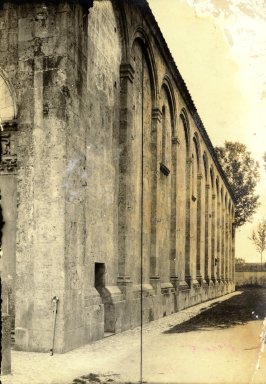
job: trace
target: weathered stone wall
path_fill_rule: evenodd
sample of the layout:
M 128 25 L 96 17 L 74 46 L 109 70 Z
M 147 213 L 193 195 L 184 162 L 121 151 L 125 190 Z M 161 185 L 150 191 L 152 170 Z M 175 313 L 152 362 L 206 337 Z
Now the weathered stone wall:
M 104 316 L 101 327 L 101 338 L 104 332 L 119 332 L 121 328 L 121 316 L 119 315 L 122 297 L 121 293 L 117 286 L 118 263 L 118 172 L 119 150 L 118 146 L 120 82 L 119 70 L 121 61 L 121 39 L 117 17 L 111 2 L 95 2 L 88 16 L 88 47 L 87 86 L 88 108 L 85 112 L 88 119 L 88 127 L 86 133 L 86 180 L 87 184 L 86 191 L 86 210 L 87 214 L 86 221 L 86 256 L 88 267 L 85 277 L 88 289 L 87 295 L 97 294 L 101 296 L 100 303 L 104 302 Z M 97 283 L 96 268 L 96 264 L 104 264 L 104 286 L 97 287 L 98 293 L 94 287 Z M 99 330 L 98 320 L 96 317 L 94 327 Z M 91 338 L 99 338 L 99 334 L 95 333 Z
M 7 314 L 2 312 L 1 315 L 1 375 L 11 374 L 11 339 L 10 341 L 11 325 L 10 316 Z
M 56 294 L 59 298 L 59 305 L 55 347 L 57 351 L 64 351 L 65 323 L 65 255 L 66 240 L 65 231 L 65 183 L 66 161 L 66 129 L 67 125 L 66 112 L 68 96 L 66 81 L 67 73 L 68 38 L 67 32 L 71 9 L 63 4 L 47 7 L 40 3 L 30 4 L 22 3 L 17 7 L 19 16 L 18 31 L 18 77 L 20 86 L 17 90 L 19 107 L 18 122 L 19 126 L 18 145 L 18 161 L 20 165 L 18 172 L 18 192 L 19 200 L 17 226 L 17 293 L 16 300 L 19 304 L 16 309 L 16 344 L 18 349 L 37 350 L 47 350 L 51 347 L 52 313 L 52 299 Z
M 64 3 L 47 7 L 42 3 L 21 3 L 17 6 L 7 2 L 3 7 L 2 14 L 5 21 L 3 33 L 7 35 L 1 59 L 1 64 L 7 74 L 9 80 L 15 88 L 18 108 L 17 120 L 19 125 L 17 136 L 17 150 L 19 169 L 17 177 L 18 187 L 17 246 L 16 256 L 17 278 L 16 284 L 18 288 L 16 300 L 18 304 L 16 312 L 16 344 L 19 349 L 49 350 L 51 340 L 52 314 L 51 301 L 53 296 L 57 295 L 60 301 L 57 324 L 56 350 L 61 351 L 67 348 L 65 344 L 65 333 L 68 329 L 65 315 L 67 298 L 65 272 L 68 268 L 65 258 L 67 246 L 65 233 L 67 217 L 66 200 L 67 164 L 67 129 L 72 129 L 71 124 L 78 126 L 70 117 L 71 111 L 69 100 L 69 64 L 71 53 L 77 49 L 72 44 L 74 27 L 71 29 L 77 10 Z
M 235 285 L 239 287 L 247 285 L 262 286 L 266 286 L 266 272 L 264 271 L 236 271 L 235 274 Z
M 119 332 L 174 312 L 185 307 L 234 290 L 233 267 L 234 263 L 233 202 L 212 151 L 211 145 L 186 88 L 176 69 L 170 64 L 167 47 L 147 6 L 140 7 L 133 3 L 95 0 L 89 9 L 78 2 L 6 3 L 0 13 L 4 40 L 0 65 L 5 71 L 16 92 L 17 113 L 17 193 L 18 200 L 16 234 L 16 347 L 24 350 L 47 351 L 51 348 L 53 320 L 52 297 L 59 297 L 55 337 L 55 352 L 62 352 L 103 337 L 105 332 Z

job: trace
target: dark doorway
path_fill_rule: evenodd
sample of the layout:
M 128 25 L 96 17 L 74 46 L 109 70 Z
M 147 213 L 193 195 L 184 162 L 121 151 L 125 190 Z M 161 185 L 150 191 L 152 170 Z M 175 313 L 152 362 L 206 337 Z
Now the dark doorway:
M 95 287 L 96 289 L 99 293 L 102 298 L 105 285 L 105 264 L 103 263 L 95 263 Z
M 104 305 L 104 337 L 112 336 L 115 332 L 115 316 L 114 305 L 110 293 L 106 287 L 105 280 L 106 271 L 106 267 L 104 263 L 95 263 L 95 287 L 101 297 L 102 301 Z

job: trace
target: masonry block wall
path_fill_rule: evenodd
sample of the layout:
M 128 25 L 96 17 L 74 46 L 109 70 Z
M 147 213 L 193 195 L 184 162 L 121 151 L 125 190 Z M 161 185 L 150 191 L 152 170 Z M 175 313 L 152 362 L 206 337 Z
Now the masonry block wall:
M 237 287 L 246 286 L 258 286 L 265 287 L 266 285 L 266 275 L 265 271 L 261 271 L 257 270 L 259 271 L 236 271 L 235 274 L 235 283 Z
M 5 2 L 0 12 L 1 38 L 1 79 L 13 102 L 13 116 L 4 115 L 4 107 L 0 106 L 5 134 L 12 125 L 13 159 L 17 156 L 17 163 L 1 172 L 0 181 L 7 175 L 13 178 L 17 207 L 2 194 L 7 209 L 13 209 L 15 251 L 4 250 L 5 235 L 3 239 L 3 274 L 6 278 L 10 262 L 14 267 L 12 293 L 15 304 L 16 347 L 23 350 L 48 351 L 51 347 L 53 320 L 52 297 L 59 297 L 55 336 L 55 352 L 63 352 L 103 337 L 105 332 L 117 333 L 144 323 L 172 313 L 189 306 L 234 290 L 234 205 L 232 192 L 214 154 L 213 148 L 184 82 L 175 65 L 159 28 L 146 2 L 96 0 L 89 2 Z M 7 164 L 6 145 L 2 140 L 2 164 Z

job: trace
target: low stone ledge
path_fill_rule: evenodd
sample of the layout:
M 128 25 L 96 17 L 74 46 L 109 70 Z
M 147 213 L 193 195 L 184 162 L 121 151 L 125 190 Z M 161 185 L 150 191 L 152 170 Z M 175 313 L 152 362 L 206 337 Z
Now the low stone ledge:
M 3 314 L 1 315 L 2 323 L 2 334 L 1 341 L 2 339 L 1 346 L 1 373 L 2 375 L 6 375 L 11 373 L 11 320 L 9 315 L 7 314 Z

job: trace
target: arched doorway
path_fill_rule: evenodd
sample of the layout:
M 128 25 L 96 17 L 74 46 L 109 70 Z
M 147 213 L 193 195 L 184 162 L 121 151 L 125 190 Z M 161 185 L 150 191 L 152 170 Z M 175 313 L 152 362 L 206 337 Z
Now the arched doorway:
M 2 313 L 8 313 L 11 318 L 11 324 L 13 331 L 15 326 L 15 292 L 16 254 L 16 227 L 17 205 L 17 185 L 16 172 L 17 168 L 16 145 L 16 132 L 17 128 L 16 121 L 16 106 L 14 92 L 4 72 L 0 68 L 0 135 L 1 139 L 0 152 L 0 188 L 1 210 L 1 245 L 0 243 L 1 265 L 2 309 Z

